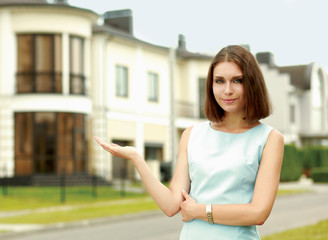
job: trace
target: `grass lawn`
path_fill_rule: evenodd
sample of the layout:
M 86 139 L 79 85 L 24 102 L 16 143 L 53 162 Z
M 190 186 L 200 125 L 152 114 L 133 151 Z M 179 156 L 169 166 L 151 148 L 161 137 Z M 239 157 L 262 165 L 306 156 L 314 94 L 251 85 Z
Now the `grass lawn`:
M 281 196 L 288 195 L 297 194 L 309 192 L 309 190 L 297 189 L 293 190 L 282 189 L 278 190 L 277 196 Z
M 114 216 L 151 210 L 158 210 L 157 206 L 147 193 L 135 193 L 127 192 L 122 197 L 122 192 L 107 186 L 99 186 L 97 189 L 97 198 L 92 192 L 91 187 L 65 187 L 65 203 L 60 203 L 60 187 L 54 187 L 45 188 L 39 187 L 26 187 L 8 188 L 8 196 L 0 196 L 0 212 L 24 210 L 29 209 L 34 211 L 28 214 L 12 217 L 8 217 L 0 218 L 0 223 L 26 223 L 45 224 L 74 221 L 92 218 L 96 218 Z M 292 194 L 303 193 L 303 190 L 278 190 L 278 196 Z M 40 211 L 40 208 L 48 208 L 48 211 Z
M 328 220 L 324 220 L 314 225 L 306 226 L 307 227 L 298 228 L 275 234 L 267 236 L 262 238 L 262 240 L 327 240 L 328 238 Z
M 158 209 L 157 206 L 147 193 L 142 193 L 122 192 L 107 186 L 98 186 L 96 195 L 89 186 L 83 187 L 65 187 L 65 202 L 61 204 L 60 197 L 60 187 L 16 187 L 7 188 L 7 196 L 0 196 L 0 212 L 18 211 L 28 209 L 33 211 L 30 213 L 12 217 L 4 217 L 0 218 L 0 223 L 27 223 L 46 224 L 62 222 L 67 222 L 93 218 L 105 217 Z M 42 211 L 43 207 L 48 210 Z
M 120 191 L 107 186 L 97 186 L 96 194 L 90 186 L 78 186 L 76 187 L 66 187 L 65 190 L 64 202 L 65 203 L 61 202 L 62 198 L 61 191 L 60 187 L 9 187 L 7 190 L 7 195 L 0 195 L 0 211 L 8 211 L 28 209 L 33 209 L 42 207 L 57 206 L 77 204 L 93 203 L 101 201 L 118 200 L 128 198 L 145 197 L 149 195 L 146 193 L 136 193 L 126 192 L 124 193 Z M 0 192 L 1 194 L 1 187 Z

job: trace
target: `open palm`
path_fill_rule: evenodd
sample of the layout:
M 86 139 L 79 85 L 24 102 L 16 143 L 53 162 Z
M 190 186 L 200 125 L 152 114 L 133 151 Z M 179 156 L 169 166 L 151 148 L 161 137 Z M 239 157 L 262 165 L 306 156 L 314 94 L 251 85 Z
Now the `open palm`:
M 135 147 L 127 146 L 121 147 L 123 146 L 118 145 L 113 143 L 109 144 L 105 142 L 98 137 L 94 137 L 94 138 L 101 147 L 105 150 L 112 154 L 113 156 L 126 159 L 131 160 L 138 155 L 138 153 Z

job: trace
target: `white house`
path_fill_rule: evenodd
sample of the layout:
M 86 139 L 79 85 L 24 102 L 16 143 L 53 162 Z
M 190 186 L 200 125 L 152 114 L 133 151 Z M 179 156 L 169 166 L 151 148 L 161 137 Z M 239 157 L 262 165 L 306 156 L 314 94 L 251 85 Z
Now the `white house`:
M 275 66 L 273 58 L 273 53 L 258 53 L 257 58 L 262 68 L 267 83 L 274 107 L 274 114 L 265 120 L 267 122 L 278 129 L 284 134 L 286 143 L 294 143 L 298 146 L 317 145 L 328 145 L 328 88 L 327 75 L 322 67 L 318 66 L 314 63 L 305 65 L 285 66 Z

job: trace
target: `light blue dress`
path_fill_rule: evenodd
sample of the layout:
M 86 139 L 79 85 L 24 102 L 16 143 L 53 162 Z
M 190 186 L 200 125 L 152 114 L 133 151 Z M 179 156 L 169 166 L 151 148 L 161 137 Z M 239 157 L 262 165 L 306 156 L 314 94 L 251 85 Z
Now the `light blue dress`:
M 223 132 L 213 129 L 208 121 L 195 125 L 191 131 L 187 148 L 189 165 L 189 172 L 191 183 L 190 196 L 196 200 L 196 202 L 204 204 L 229 204 L 250 203 L 252 199 L 255 183 L 263 149 L 265 145 L 272 128 L 262 123 L 252 128 L 245 132 L 236 134 Z M 216 224 L 211 224 L 195 218 L 194 220 L 184 223 L 179 240 L 214 240 L 218 239 L 223 240 L 256 240 L 260 239 L 256 226 L 231 226 Z

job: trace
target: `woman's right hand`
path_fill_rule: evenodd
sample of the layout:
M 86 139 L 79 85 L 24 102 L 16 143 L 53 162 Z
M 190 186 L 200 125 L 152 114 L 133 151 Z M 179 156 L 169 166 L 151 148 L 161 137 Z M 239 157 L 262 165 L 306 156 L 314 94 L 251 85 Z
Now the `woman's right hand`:
M 136 148 L 129 146 L 125 146 L 123 147 L 113 143 L 109 144 L 105 142 L 98 137 L 95 136 L 94 138 L 101 147 L 105 150 L 112 154 L 113 156 L 130 160 L 134 159 L 139 155 L 136 149 Z

